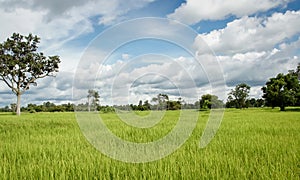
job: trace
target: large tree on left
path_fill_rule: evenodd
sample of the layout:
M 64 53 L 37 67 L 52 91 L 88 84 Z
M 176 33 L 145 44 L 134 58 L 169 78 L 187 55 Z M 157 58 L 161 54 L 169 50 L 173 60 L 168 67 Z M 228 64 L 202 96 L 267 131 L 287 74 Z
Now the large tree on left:
M 12 36 L 2 43 L 0 43 L 0 80 L 4 81 L 7 85 L 17 97 L 17 101 L 16 114 L 20 115 L 21 96 L 25 91 L 29 89 L 30 85 L 37 85 L 36 80 L 48 76 L 54 76 L 56 71 L 58 73 L 58 66 L 60 62 L 59 56 L 50 56 L 46 57 L 42 52 L 38 52 L 38 45 L 40 41 L 40 38 L 31 34 L 24 36 L 14 32 Z

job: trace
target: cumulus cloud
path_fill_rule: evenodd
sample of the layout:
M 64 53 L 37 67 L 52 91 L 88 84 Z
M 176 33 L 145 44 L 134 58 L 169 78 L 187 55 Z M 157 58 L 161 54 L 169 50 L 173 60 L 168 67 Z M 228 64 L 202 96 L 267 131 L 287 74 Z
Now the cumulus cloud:
M 269 50 L 280 44 L 292 39 L 295 35 L 299 35 L 300 31 L 299 26 L 300 28 L 300 11 L 288 11 L 284 13 L 274 13 L 272 16 L 264 18 L 262 17 L 251 17 L 245 16 L 239 19 L 237 19 L 227 24 L 227 26 L 223 29 L 218 30 L 214 30 L 208 33 L 198 35 L 195 41 L 195 46 L 200 47 L 198 44 L 202 43 L 202 39 L 217 53 L 226 54 L 245 53 L 251 51 L 262 51 Z
M 91 0 L 87 1 L 79 0 L 74 1 L 66 0 L 60 1 L 56 0 L 52 1 L 37 0 L 21 1 L 15 1 L 5 0 L 0 2 L 0 23 L 4 25 L 1 28 L 0 40 L 4 40 L 14 32 L 18 32 L 24 34 L 33 33 L 38 35 L 42 38 L 44 43 L 43 45 L 44 49 L 58 49 L 62 44 L 79 36 L 93 31 L 93 25 L 92 18 L 98 18 L 99 25 L 109 25 L 119 21 L 119 19 L 125 19 L 121 17 L 131 10 L 141 8 L 155 0 L 142 0 L 136 1 L 132 0 L 128 1 L 116 0 L 109 0 L 111 1 L 103 0 L 95 1 Z
M 73 73 L 61 72 L 55 78 L 53 77 L 47 77 L 42 79 L 38 79 L 37 82 L 37 86 L 30 86 L 29 90 L 25 91 L 21 98 L 21 102 L 22 106 L 25 106 L 30 103 L 40 104 L 43 102 L 50 101 L 54 103 L 64 103 L 71 102 L 72 98 L 72 87 Z M 16 97 L 4 83 L 5 82 L 0 82 L 0 90 L 1 94 L 0 99 L 0 104 L 1 106 L 8 105 L 12 103 L 16 103 Z
M 216 0 L 212 1 L 202 0 L 187 0 L 186 3 L 181 4 L 181 6 L 176 9 L 172 14 L 168 15 L 169 18 L 177 20 L 187 24 L 194 24 L 203 20 L 218 20 L 223 19 L 231 15 L 236 15 L 234 16 L 241 17 L 247 15 L 251 15 L 259 12 L 263 12 L 275 7 L 286 5 L 290 1 L 288 0 L 241 0 L 238 1 L 234 0 Z
M 72 101 L 72 87 L 75 91 L 74 99 L 85 103 L 88 88 L 100 91 L 100 103 L 105 104 L 119 104 L 136 103 L 140 100 L 148 100 L 160 93 L 167 93 L 173 100 L 180 96 L 188 102 L 195 102 L 202 94 L 211 93 L 217 95 L 225 101 L 224 90 L 219 81 L 223 76 L 227 84 L 227 92 L 238 83 L 245 82 L 252 86 L 251 96 L 260 97 L 260 89 L 268 79 L 280 72 L 286 73 L 290 69 L 294 69 L 299 61 L 300 34 L 300 11 L 287 11 L 283 13 L 275 13 L 267 17 L 248 17 L 251 15 L 268 10 L 272 8 L 284 6 L 289 0 L 271 0 L 235 1 L 231 0 L 221 1 L 188 0 L 167 17 L 189 24 L 194 24 L 202 20 L 218 20 L 233 15 L 239 18 L 228 23 L 225 28 L 198 35 L 194 32 L 179 27 L 174 24 L 166 27 L 163 23 L 146 21 L 133 29 L 132 26 L 125 26 L 106 35 L 105 42 L 101 41 L 103 47 L 94 49 L 82 56 L 80 48 L 60 48 L 64 43 L 82 35 L 93 31 L 97 25 L 110 25 L 125 19 L 124 15 L 129 11 L 143 7 L 155 0 L 131 0 L 127 1 L 119 0 L 110 0 L 90 1 L 77 0 L 50 1 L 30 0 L 13 1 L 4 0 L 0 2 L 0 23 L 2 24 L 0 38 L 1 42 L 15 31 L 24 34 L 31 32 L 38 35 L 42 38 L 42 47 L 46 54 L 52 53 L 60 55 L 62 60 L 61 69 L 56 78 L 46 78 L 38 81 L 38 86 L 32 88 L 23 95 L 21 104 L 34 103 L 39 104 L 45 101 L 60 103 Z M 112 62 L 101 62 L 108 55 L 105 48 L 114 47 L 120 42 L 112 40 L 112 35 L 116 39 L 128 38 L 132 40 L 137 37 L 144 36 L 165 39 L 175 39 L 174 43 L 187 47 L 193 46 L 199 51 L 195 55 L 203 61 L 197 63 L 192 57 L 167 58 L 160 56 L 153 56 L 147 59 L 144 55 L 135 59 L 134 52 L 122 51 Z M 0 81 L 0 105 L 6 105 L 15 102 L 15 97 L 7 87 Z M 209 50 L 207 44 L 215 51 L 223 71 L 217 68 L 218 64 L 215 57 L 210 54 L 206 54 Z M 79 62 L 73 86 L 74 71 L 80 58 L 85 59 L 83 64 Z M 214 76 L 217 71 L 221 72 L 218 76 Z
M 267 79 L 276 76 L 277 73 L 287 73 L 289 69 L 294 69 L 299 61 L 300 40 L 299 35 L 300 31 L 298 27 L 300 24 L 300 11 L 288 11 L 284 13 L 275 13 L 269 17 L 249 17 L 245 16 L 228 23 L 224 29 L 214 30 L 205 34 L 201 34 L 196 38 L 194 46 L 198 48 L 200 53 L 204 41 L 215 51 L 217 55 L 224 72 L 224 76 L 228 86 L 234 86 L 239 83 L 245 82 L 252 86 L 263 86 Z
M 181 57 L 172 59 L 157 55 L 151 55 L 152 59 L 148 56 L 140 56 L 137 58 L 133 58 L 128 61 L 118 61 L 113 64 L 94 64 L 82 71 L 80 74 L 75 81 L 76 83 L 74 87 L 74 95 L 79 102 L 85 99 L 87 90 L 91 87 L 100 91 L 101 102 L 109 104 L 121 104 L 136 103 L 140 100 L 148 100 L 160 93 L 167 93 L 172 99 L 180 97 L 191 102 L 196 101 L 203 92 L 200 88 L 207 87 L 211 87 L 212 82 L 208 80 L 215 80 L 207 77 L 209 74 L 204 70 L 209 67 L 209 71 L 215 72 L 218 70 L 217 66 L 213 64 L 213 60 L 209 66 L 202 64 L 190 57 Z M 95 74 L 98 76 L 91 76 L 91 74 Z M 204 61 L 208 59 L 201 59 Z
M 221 65 L 224 70 L 224 76 L 226 80 L 228 86 L 235 86 L 236 84 L 244 82 L 252 86 L 258 86 L 262 87 L 269 78 L 275 76 L 279 73 L 286 73 L 290 70 L 295 68 L 299 62 L 298 56 L 294 56 L 293 51 L 299 51 L 300 40 L 298 39 L 297 41 L 284 46 L 286 48 L 276 48 L 266 51 L 262 51 L 260 52 L 254 51 L 243 53 L 239 53 L 231 55 L 222 55 L 218 56 Z

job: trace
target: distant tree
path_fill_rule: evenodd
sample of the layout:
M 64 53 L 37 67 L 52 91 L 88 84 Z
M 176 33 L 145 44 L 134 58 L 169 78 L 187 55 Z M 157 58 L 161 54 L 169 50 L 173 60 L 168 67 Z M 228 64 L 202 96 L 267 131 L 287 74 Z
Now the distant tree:
M 165 109 L 167 109 L 167 103 L 169 100 L 169 98 L 167 94 L 161 94 L 161 93 L 156 96 L 158 97 L 153 97 L 151 101 L 157 103 L 157 110 L 160 109 L 160 110 Z
M 174 101 L 170 100 L 166 102 L 168 103 L 167 104 L 168 110 L 177 110 L 181 109 L 181 102 L 179 101 Z
M 10 105 L 11 107 L 12 112 L 16 112 L 16 103 L 13 103 Z
M 246 106 L 246 102 L 248 95 L 249 97 L 250 90 L 250 86 L 244 83 L 240 83 L 242 84 L 238 84 L 234 89 L 233 88 L 229 94 L 228 98 L 231 102 L 228 103 L 234 102 L 236 108 L 245 108 Z
M 226 106 L 226 108 L 235 108 L 236 106 L 236 101 L 230 94 L 227 99 Z
M 259 98 L 260 99 L 256 99 L 256 102 L 255 107 L 263 107 L 265 105 L 265 101 L 263 99 Z
M 206 95 L 202 95 L 200 101 L 200 107 L 201 109 L 205 109 L 220 108 L 224 106 L 223 102 L 222 101 L 218 99 L 218 96 L 209 94 L 204 94 Z
M 5 106 L 4 108 L 0 108 L 0 112 L 11 112 L 11 108 L 10 110 L 9 106 Z
M 146 102 L 145 100 L 143 106 L 145 110 L 150 110 L 151 109 L 151 105 L 147 99 Z
M 169 98 L 167 94 L 159 94 L 158 97 L 160 101 L 161 110 L 162 109 L 168 109 L 168 104 Z
M 300 63 L 298 63 L 298 67 L 297 65 L 296 70 L 290 70 L 289 73 L 290 74 L 296 77 L 297 77 L 297 78 L 300 83 Z M 296 106 L 300 106 L 300 92 L 298 91 L 296 91 L 296 96 L 295 94 L 296 102 L 294 105 Z
M 89 91 L 88 89 L 88 96 L 87 94 L 88 102 L 87 100 L 88 108 L 89 113 L 91 109 L 91 106 L 93 106 L 96 111 L 98 104 L 99 106 L 99 101 L 100 101 L 99 99 L 100 97 L 98 92 L 94 90 L 90 89 Z
M 97 108 L 98 105 L 99 107 L 100 97 L 99 92 L 95 91 L 93 95 L 93 100 L 92 105 Z
M 203 109 L 208 109 L 209 108 L 210 110 L 211 106 L 211 103 L 212 95 L 208 94 L 204 95 L 202 95 L 200 101 L 200 108 Z
M 87 102 L 88 106 L 88 111 L 90 112 L 91 103 L 91 99 L 93 96 L 94 90 L 88 90 L 87 100 L 88 98 Z
M 115 108 L 114 107 L 106 105 L 107 106 L 98 106 L 97 110 L 103 113 L 108 113 L 115 112 L 115 109 L 116 108 L 116 109 L 120 109 L 120 107 L 116 107 Z
M 158 106 L 159 108 L 158 103 L 158 98 L 157 97 L 153 97 L 151 100 L 151 102 L 153 102 L 157 104 L 155 105 L 157 110 L 158 110 Z
M 252 99 L 247 99 L 246 102 L 247 106 L 250 107 L 262 107 L 264 104 L 264 100 L 263 99 L 259 99 L 251 98 Z
M 140 100 L 138 106 L 137 105 L 136 110 L 143 111 L 147 109 L 143 106 L 143 102 L 144 101 Z
M 183 98 L 181 97 L 179 97 L 177 101 L 181 106 L 184 102 L 185 102 Z
M 298 77 L 294 74 L 290 73 L 285 75 L 281 73 L 274 78 L 270 78 L 270 79 L 267 83 L 266 81 L 266 86 L 262 87 L 263 95 L 262 97 L 265 99 L 266 103 L 267 106 L 271 106 L 273 108 L 277 106 L 279 106 L 281 111 L 284 111 L 286 106 L 293 105 L 299 100 L 300 92 L 300 87 Z
M 68 103 L 66 104 L 62 104 L 62 106 L 64 106 L 66 111 L 70 112 L 74 111 L 74 104 Z
M 300 63 L 298 63 L 298 67 L 297 65 L 296 70 L 289 70 L 289 74 L 296 76 L 300 82 Z
M 256 99 L 254 98 L 250 98 L 252 99 L 247 99 L 246 102 L 247 107 L 256 107 Z
M 143 106 L 143 104 L 142 100 L 140 100 L 138 106 L 141 107 Z
M 54 72 L 58 72 L 58 65 L 60 62 L 59 56 L 51 56 L 47 57 L 42 53 L 37 52 L 38 48 L 38 43 L 40 42 L 40 38 L 31 34 L 24 36 L 14 32 L 12 36 L 2 43 L 0 43 L 0 80 L 4 81 L 7 85 L 17 97 L 16 110 L 16 114 L 19 115 L 21 114 L 20 108 L 21 106 L 21 96 L 25 91 L 29 89 L 30 85 L 37 85 L 36 80 L 48 76 L 54 76 Z

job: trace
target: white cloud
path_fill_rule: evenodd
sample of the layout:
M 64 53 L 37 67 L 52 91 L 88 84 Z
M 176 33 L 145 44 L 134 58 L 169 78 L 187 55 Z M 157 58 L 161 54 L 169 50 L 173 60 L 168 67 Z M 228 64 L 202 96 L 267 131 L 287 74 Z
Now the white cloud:
M 2 24 L 0 38 L 1 42 L 2 41 L 11 36 L 13 32 L 18 32 L 22 34 L 27 34 L 30 32 L 35 32 L 36 29 L 42 21 L 42 18 L 45 13 L 40 11 L 33 12 L 33 11 L 26 9 L 15 9 L 15 11 L 11 11 L 7 12 L 4 10 L 0 8 L 0 24 Z
M 46 101 L 50 101 L 54 103 L 63 103 L 70 102 L 72 98 L 72 87 L 73 73 L 61 72 L 54 78 L 55 77 L 47 77 L 42 79 L 38 79 L 37 82 L 37 86 L 31 86 L 29 90 L 25 91 L 25 92 L 21 97 L 21 106 L 25 106 L 30 103 L 41 104 L 41 103 Z M 5 82 L 0 81 L 1 88 L 0 89 L 1 94 L 0 99 L 0 107 L 3 106 L 8 105 L 12 103 L 16 103 L 16 97 L 11 91 L 4 83 Z
M 101 96 L 100 100 L 102 104 L 126 104 L 130 103 L 137 104 L 139 100 L 150 100 L 159 93 L 165 93 L 169 95 L 172 100 L 181 97 L 187 102 L 193 103 L 204 94 L 209 93 L 218 95 L 221 99 L 226 100 L 226 95 L 237 83 L 244 82 L 252 86 L 251 97 L 260 97 L 261 93 L 260 89 L 269 78 L 274 76 L 280 72 L 286 73 L 287 70 L 295 68 L 300 59 L 294 58 L 291 54 L 291 59 L 286 59 L 287 50 L 291 50 L 299 46 L 300 40 L 296 42 L 284 45 L 285 49 L 281 49 L 257 52 L 238 53 L 230 56 L 217 56 L 224 71 L 224 76 L 227 83 L 227 88 L 225 93 L 221 86 L 215 85 L 213 90 L 208 80 L 207 75 L 213 75 L 218 69 L 215 62 L 211 61 L 199 63 L 190 58 L 182 57 L 167 60 L 163 58 L 159 60 L 159 56 L 153 56 L 152 60 L 156 63 L 145 64 L 145 60 L 132 58 L 128 61 L 118 61 L 112 64 L 100 64 L 100 62 L 93 62 L 79 69 L 75 83 L 72 87 L 73 80 L 73 73 L 60 72 L 56 78 L 46 78 L 38 81 L 38 87 L 33 87 L 23 95 L 22 104 L 33 103 L 39 104 L 45 101 L 49 101 L 57 103 L 64 103 L 72 100 L 72 88 L 74 91 L 74 99 L 79 98 L 79 102 L 86 102 L 87 89 L 93 88 L 99 91 Z M 14 99 L 3 99 L 3 97 L 15 98 L 8 89 L 1 89 L 7 96 L 2 96 L 2 104 L 9 104 L 16 101 Z M 96 56 L 101 56 L 101 53 Z
M 262 87 L 269 78 L 274 77 L 279 73 L 286 73 L 290 70 L 295 68 L 299 62 L 298 56 L 295 58 L 291 52 L 297 49 L 299 50 L 299 46 L 300 40 L 287 45 L 288 49 L 278 49 L 274 48 L 273 50 L 259 52 L 253 51 L 254 52 L 241 53 L 230 55 L 223 55 L 217 56 L 224 71 L 224 76 L 228 86 L 234 86 L 239 83 L 245 82 L 252 86 L 260 86 Z
M 233 0 L 215 0 L 211 1 L 205 0 L 186 0 L 186 3 L 184 3 L 178 8 L 172 14 L 168 15 L 169 18 L 177 20 L 187 24 L 194 24 L 203 20 L 217 20 L 226 18 L 227 16 L 234 15 L 238 17 L 241 17 L 246 15 L 250 15 L 254 14 L 258 12 L 263 12 L 280 5 L 284 5 L 290 0 L 237 0 L 239 1 Z
M 18 32 L 24 34 L 33 33 L 39 35 L 42 39 L 42 45 L 43 49 L 59 49 L 62 44 L 79 36 L 93 31 L 93 22 L 90 18 L 99 17 L 99 24 L 107 25 L 119 21 L 118 19 L 131 10 L 141 8 L 154 0 L 127 1 L 119 0 L 109 0 L 111 1 L 103 0 L 95 1 L 91 0 L 87 1 L 79 0 L 74 1 L 66 0 L 60 1 L 56 0 L 52 1 L 42 1 L 38 0 L 24 1 L 15 1 L 5 0 L 0 2 L 0 23 L 2 24 L 1 29 L 0 41 L 4 40 L 14 32 Z
M 249 51 L 263 51 L 272 49 L 276 46 L 290 39 L 294 36 L 299 36 L 300 30 L 298 27 L 300 27 L 300 11 L 288 11 L 285 13 L 274 13 L 271 17 L 263 18 L 253 17 L 249 17 L 245 16 L 240 19 L 237 19 L 227 24 L 227 25 L 224 29 L 216 30 L 211 31 L 210 33 L 198 35 L 195 41 L 195 46 L 200 46 L 203 40 L 217 53 L 226 54 L 245 53 Z
M 160 93 L 166 93 L 172 98 L 176 99 L 180 97 L 190 102 L 195 102 L 203 92 L 201 88 L 205 87 L 205 92 L 210 88 L 213 82 L 208 81 L 206 70 L 216 72 L 218 69 L 216 65 L 211 61 L 203 67 L 198 62 L 191 58 L 182 57 L 171 59 L 152 54 L 151 63 L 144 63 L 151 59 L 147 56 L 140 56 L 137 58 L 133 58 L 128 61 L 117 61 L 116 63 L 107 65 L 94 64 L 87 68 L 82 69 L 74 87 L 74 96 L 80 101 L 86 97 L 86 93 L 89 88 L 92 87 L 99 90 L 102 103 L 113 104 L 125 104 L 132 103 L 136 104 L 140 100 L 148 100 Z M 208 92 L 218 92 L 222 96 L 221 87 L 217 90 L 211 90 Z M 91 76 L 91 74 L 97 74 L 97 77 Z M 214 77 L 209 80 L 214 80 Z M 218 85 L 214 85 L 215 88 Z
M 81 65 L 76 75 L 80 77 L 73 88 L 77 90 L 79 96 L 86 98 L 87 89 L 93 87 L 101 93 L 101 103 L 111 104 L 111 97 L 112 93 L 114 104 L 138 103 L 139 100 L 148 100 L 159 93 L 168 93 L 174 100 L 180 95 L 188 102 L 193 102 L 206 93 L 222 94 L 222 88 L 217 87 L 213 92 L 206 75 L 212 76 L 217 71 L 215 59 L 200 52 L 202 44 L 199 40 L 203 39 L 217 54 L 224 72 L 224 76 L 227 82 L 227 91 L 240 82 L 246 82 L 252 86 L 251 96 L 260 97 L 260 87 L 270 78 L 281 72 L 285 73 L 290 69 L 294 69 L 299 61 L 300 34 L 300 11 L 288 11 L 284 13 L 275 13 L 269 17 L 250 17 L 246 16 L 287 4 L 285 0 L 271 0 L 235 1 L 231 0 L 221 1 L 187 0 L 187 3 L 178 8 L 170 17 L 192 25 L 204 19 L 223 19 L 230 15 L 234 15 L 240 18 L 228 23 L 224 29 L 216 30 L 197 36 L 193 46 L 200 48 L 199 56 L 208 60 L 197 65 L 192 59 L 186 57 L 164 60 L 157 58 L 150 61 L 140 59 L 135 63 L 128 64 L 133 56 L 133 52 L 121 52 L 117 57 L 122 59 L 108 64 L 103 63 L 98 59 L 104 59 L 106 53 L 100 47 L 96 52 L 92 52 L 83 57 L 90 60 Z M 38 81 L 38 86 L 32 88 L 23 95 L 22 104 L 33 103 L 39 104 L 44 101 L 49 101 L 57 103 L 64 103 L 72 100 L 72 85 L 74 72 L 82 54 L 82 47 L 66 47 L 64 43 L 82 35 L 93 31 L 95 27 L 95 20 L 102 25 L 110 25 L 125 19 L 124 15 L 128 12 L 145 6 L 154 0 L 131 0 L 127 1 L 117 0 L 84 1 L 84 0 L 43 1 L 37 0 L 17 1 L 2 0 L 0 4 L 0 20 L 1 28 L 0 41 L 4 40 L 14 32 L 25 34 L 31 32 L 42 37 L 42 49 L 47 54 L 60 54 L 62 61 L 60 71 L 56 78 L 46 78 Z M 177 39 L 176 43 L 190 48 L 196 35 L 175 25 L 166 27 L 159 23 L 141 24 L 128 34 L 133 38 L 140 35 L 165 39 Z M 0 81 L 0 105 L 6 105 L 15 102 L 15 97 L 7 87 Z M 126 27 L 115 31 L 116 39 L 125 37 Z M 107 35 L 104 47 L 111 46 L 111 36 Z

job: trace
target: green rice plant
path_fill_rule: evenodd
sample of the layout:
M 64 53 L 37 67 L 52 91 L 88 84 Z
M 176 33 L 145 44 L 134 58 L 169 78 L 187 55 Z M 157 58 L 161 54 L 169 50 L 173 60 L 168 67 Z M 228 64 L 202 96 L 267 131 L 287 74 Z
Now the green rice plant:
M 198 145 L 209 115 L 209 111 L 201 111 L 197 125 L 189 139 L 180 148 L 170 155 L 157 161 L 145 163 L 126 163 L 109 158 L 98 151 L 89 143 L 81 132 L 76 120 L 74 113 L 25 113 L 19 117 L 4 113 L 0 114 L 0 179 L 300 179 L 300 113 L 296 111 L 281 112 L 277 109 L 261 108 L 263 109 L 247 109 L 243 110 L 229 109 L 225 110 L 224 119 L 216 135 L 209 145 L 202 149 Z M 135 142 L 148 142 L 158 139 L 170 132 L 177 122 L 180 111 L 168 111 L 162 120 L 153 127 L 149 128 L 138 128 L 132 127 L 125 123 L 114 113 L 106 113 L 100 115 L 109 129 L 122 139 Z M 145 116 L 147 112 L 137 112 L 138 115 Z M 191 110 L 196 115 L 199 111 Z

